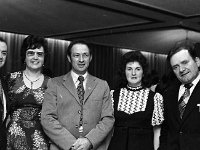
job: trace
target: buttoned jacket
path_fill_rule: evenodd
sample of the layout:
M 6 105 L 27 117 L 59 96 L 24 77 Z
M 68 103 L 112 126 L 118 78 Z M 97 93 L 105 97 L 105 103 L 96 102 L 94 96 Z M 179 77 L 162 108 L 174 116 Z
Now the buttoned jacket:
M 42 111 L 41 118 L 41 122 L 46 133 L 50 138 L 52 142 L 50 149 L 53 150 L 69 150 L 72 145 L 76 140 L 79 136 L 78 128 L 80 117 L 81 104 L 78 97 L 76 88 L 72 79 L 70 71 L 69 73 L 63 76 L 57 77 L 49 80 L 48 84 L 48 88 L 46 91 Z M 93 150 L 106 150 L 110 141 L 112 128 L 113 128 L 114 120 L 113 111 L 109 87 L 106 81 L 100 79 L 88 74 L 87 79 L 86 87 L 84 96 L 83 115 L 83 136 L 89 139 L 93 146 Z
M 162 126 L 163 126 L 161 132 L 161 139 L 160 150 L 199 150 L 200 148 L 200 82 L 198 82 L 193 91 L 189 99 L 184 112 L 183 117 L 181 120 L 180 115 L 178 107 L 178 95 L 179 91 L 180 83 L 176 82 L 174 82 L 173 86 L 168 89 L 163 96 L 164 96 L 164 102 L 165 120 Z

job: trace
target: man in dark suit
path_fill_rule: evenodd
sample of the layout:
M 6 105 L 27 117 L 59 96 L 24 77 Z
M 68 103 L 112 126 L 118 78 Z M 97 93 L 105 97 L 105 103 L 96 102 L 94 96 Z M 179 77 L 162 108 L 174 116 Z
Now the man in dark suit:
M 200 150 L 200 80 L 199 68 L 200 64 L 200 59 L 194 49 L 194 46 L 190 44 L 185 44 L 175 48 L 170 51 L 168 55 L 167 59 L 171 66 L 173 71 L 177 78 L 177 82 L 173 82 L 172 86 L 164 93 L 164 100 L 165 120 L 162 126 L 161 132 L 160 145 L 159 150 Z
M 1 150 L 5 150 L 6 148 L 6 130 L 5 121 L 7 109 L 6 106 L 7 106 L 6 103 L 6 96 L 5 96 L 7 89 L 6 91 L 6 87 L 4 79 L 2 73 L 0 76 L 0 148 Z M 4 65 L 6 61 L 7 53 L 7 44 L 1 37 L 0 39 L 0 67 L 1 69 Z
M 113 111 L 109 87 L 106 81 L 100 79 L 89 74 L 87 70 L 92 59 L 91 49 L 88 44 L 82 41 L 75 41 L 70 43 L 67 53 L 67 57 L 72 66 L 72 70 L 65 75 L 51 79 L 48 83 L 48 88 L 45 94 L 41 117 L 41 122 L 46 133 L 52 141 L 50 148 L 50 150 L 70 150 L 68 149 L 77 150 L 87 150 L 91 149 L 96 150 L 106 150 L 110 141 L 114 120 Z M 83 95 L 79 94 L 83 92 Z

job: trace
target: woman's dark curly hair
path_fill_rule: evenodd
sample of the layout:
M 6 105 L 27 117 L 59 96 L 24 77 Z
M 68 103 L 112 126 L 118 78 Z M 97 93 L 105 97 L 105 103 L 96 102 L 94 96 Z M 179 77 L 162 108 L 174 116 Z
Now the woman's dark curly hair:
M 132 62 L 138 62 L 141 66 L 143 70 L 142 85 L 144 86 L 148 86 L 148 83 L 146 77 L 147 79 L 147 61 L 143 54 L 139 51 L 132 51 L 128 52 L 123 55 L 121 64 L 119 72 L 120 80 L 119 87 L 123 87 L 127 86 L 128 82 L 126 76 L 125 71 L 127 63 Z
M 45 56 L 44 57 L 44 63 L 45 63 L 48 56 L 48 52 L 47 43 L 46 39 L 42 37 L 34 35 L 30 35 L 28 36 L 24 39 L 24 40 L 22 44 L 21 51 L 21 59 L 22 63 L 24 63 L 26 58 L 26 51 L 29 49 L 34 49 L 43 47 Z

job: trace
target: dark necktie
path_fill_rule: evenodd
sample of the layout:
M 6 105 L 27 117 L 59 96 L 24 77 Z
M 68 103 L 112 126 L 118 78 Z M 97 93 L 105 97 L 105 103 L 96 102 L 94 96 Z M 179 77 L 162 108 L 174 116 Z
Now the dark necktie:
M 79 133 L 80 135 L 78 136 L 82 137 L 83 131 L 83 107 L 84 93 L 85 93 L 83 85 L 84 77 L 82 76 L 80 76 L 78 77 L 79 83 L 77 87 L 77 92 L 81 105 L 80 122 L 79 120 Z
M 79 83 L 77 87 L 77 92 L 79 99 L 82 105 L 84 98 L 84 93 L 85 93 L 83 85 L 84 77 L 82 76 L 80 76 L 78 77 Z
M 194 85 L 191 83 L 187 84 L 184 85 L 185 89 L 185 90 L 178 103 L 179 110 L 180 114 L 180 118 L 182 119 L 183 114 L 185 110 L 186 105 L 187 103 L 185 101 L 186 98 L 190 96 L 190 88 Z

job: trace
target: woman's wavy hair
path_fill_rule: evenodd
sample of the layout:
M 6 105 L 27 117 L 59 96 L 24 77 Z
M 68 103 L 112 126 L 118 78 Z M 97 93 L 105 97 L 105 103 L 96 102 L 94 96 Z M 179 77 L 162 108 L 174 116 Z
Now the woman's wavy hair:
M 149 86 L 149 83 L 147 79 L 148 71 L 147 72 L 148 66 L 147 61 L 144 55 L 139 51 L 131 51 L 126 53 L 125 53 L 122 58 L 121 65 L 119 71 L 120 82 L 119 83 L 119 87 L 123 87 L 127 86 L 128 82 L 126 76 L 125 71 L 127 63 L 132 62 L 137 62 L 141 65 L 143 70 L 142 85 L 146 87 Z

